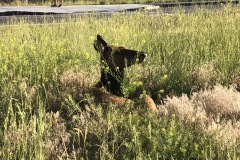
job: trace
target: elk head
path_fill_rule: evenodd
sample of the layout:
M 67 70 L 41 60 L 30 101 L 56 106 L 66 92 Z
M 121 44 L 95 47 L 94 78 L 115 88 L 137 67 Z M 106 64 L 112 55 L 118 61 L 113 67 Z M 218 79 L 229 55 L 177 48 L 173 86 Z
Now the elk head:
M 106 64 L 111 70 L 115 70 L 117 67 L 119 70 L 123 70 L 123 69 L 132 65 L 136 63 L 142 63 L 145 59 L 147 56 L 147 54 L 146 53 L 128 49 L 126 49 L 123 47 L 121 47 L 110 45 L 99 35 L 97 35 L 97 40 L 95 40 L 94 45 L 95 50 L 101 54 L 101 62 L 103 62 L 105 66 Z

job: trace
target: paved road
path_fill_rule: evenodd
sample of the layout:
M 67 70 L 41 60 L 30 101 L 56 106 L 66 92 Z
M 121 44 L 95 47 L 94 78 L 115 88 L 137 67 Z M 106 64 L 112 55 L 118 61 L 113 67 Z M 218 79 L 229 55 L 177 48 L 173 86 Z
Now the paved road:
M 140 4 L 119 4 L 115 5 L 82 5 L 64 6 L 60 7 L 40 6 L 16 6 L 0 7 L 0 24 L 6 24 L 10 23 L 12 19 L 19 21 L 23 18 L 24 18 L 24 20 L 41 23 L 42 22 L 48 20 L 49 22 L 54 19 L 55 20 L 72 17 L 86 15 L 97 16 L 101 17 L 102 16 L 108 16 L 116 12 L 124 12 L 122 11 L 129 12 L 136 11 L 141 9 L 148 10 L 158 9 L 160 7 L 159 6 Z
M 181 7 L 187 12 L 191 12 L 195 10 L 195 6 L 198 5 L 204 6 L 209 9 L 218 9 L 223 8 L 221 4 L 225 4 L 227 2 L 224 0 L 222 1 L 218 1 L 218 4 L 214 1 L 192 2 L 170 3 L 161 3 L 149 5 L 143 4 L 128 4 L 106 5 L 82 5 L 64 6 L 60 7 L 40 6 L 6 6 L 0 7 L 0 24 L 9 24 L 14 18 L 14 21 L 19 21 L 22 19 L 36 23 L 38 23 L 55 20 L 72 17 L 85 15 L 96 16 L 100 17 L 103 16 L 109 16 L 114 13 L 126 11 L 123 13 L 130 13 L 134 11 L 141 10 L 143 9 L 148 11 L 148 13 L 153 14 L 172 14 L 176 7 Z M 237 0 L 232 0 L 231 2 L 233 6 L 237 5 L 239 1 Z
M 94 13 L 98 12 L 105 13 L 109 13 L 125 11 L 134 11 L 142 9 L 149 10 L 156 8 L 159 8 L 159 6 L 142 4 L 118 4 L 114 5 L 80 5 L 64 6 L 60 7 L 40 6 L 14 6 L 0 7 L 0 16 L 20 15 L 44 15 L 63 14 L 79 14 Z

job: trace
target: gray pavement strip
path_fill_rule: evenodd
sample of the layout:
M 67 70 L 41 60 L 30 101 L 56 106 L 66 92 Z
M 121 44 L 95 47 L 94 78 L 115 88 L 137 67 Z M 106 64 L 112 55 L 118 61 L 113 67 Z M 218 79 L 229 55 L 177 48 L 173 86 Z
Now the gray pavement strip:
M 161 7 L 173 7 L 186 6 L 184 7 L 189 6 L 200 6 L 213 5 L 228 4 L 239 4 L 239 0 L 207 0 L 205 1 L 193 1 L 173 2 L 169 2 L 153 3 L 153 4 L 158 6 Z
M 115 5 L 80 5 L 64 6 L 60 7 L 40 6 L 8 6 L 0 7 L 0 24 L 11 24 L 12 22 L 16 23 L 22 20 L 31 22 L 36 23 L 41 23 L 46 22 L 46 21 L 50 23 L 53 21 L 58 21 L 62 19 L 71 17 L 88 16 L 102 17 L 109 16 L 114 13 L 119 12 L 127 12 L 141 10 L 154 10 L 159 9 L 159 6 L 150 5 L 142 4 L 119 4 Z
M 64 14 L 83 13 L 87 13 L 92 12 L 90 13 L 97 12 L 114 12 L 129 11 L 133 11 L 143 9 L 147 9 L 145 10 L 159 8 L 159 6 L 148 5 L 144 4 L 119 4 L 117 5 L 82 5 L 64 6 L 60 7 L 40 6 L 8 6 L 0 7 L 0 16 L 19 15 L 41 15 L 46 14 L 44 15 L 55 14 Z
M 143 10 L 147 11 L 146 14 L 151 14 L 155 15 L 162 14 L 174 14 L 176 8 L 180 7 L 182 9 L 187 13 L 192 12 L 196 9 L 196 6 L 201 7 L 201 6 L 207 9 L 214 10 L 218 10 L 222 8 L 222 3 L 215 3 L 215 1 L 211 1 L 212 6 L 208 3 L 202 2 L 201 4 L 189 2 L 183 3 L 176 3 L 172 6 L 168 7 L 168 6 L 164 4 L 172 4 L 174 3 L 161 3 L 161 5 L 157 4 L 148 5 L 146 4 L 127 4 L 105 5 L 77 5 L 57 7 L 43 6 L 4 6 L 0 7 L 0 24 L 8 24 L 13 25 L 11 24 L 17 23 L 23 20 L 24 21 L 36 23 L 42 23 L 46 22 L 50 23 L 54 21 L 55 22 L 61 22 L 62 19 L 66 19 L 70 17 L 88 16 L 101 18 L 102 17 L 111 16 L 112 14 L 117 12 L 123 14 L 130 14 L 134 11 Z M 232 0 L 232 7 L 238 7 L 238 0 Z M 217 2 L 222 2 L 221 0 Z

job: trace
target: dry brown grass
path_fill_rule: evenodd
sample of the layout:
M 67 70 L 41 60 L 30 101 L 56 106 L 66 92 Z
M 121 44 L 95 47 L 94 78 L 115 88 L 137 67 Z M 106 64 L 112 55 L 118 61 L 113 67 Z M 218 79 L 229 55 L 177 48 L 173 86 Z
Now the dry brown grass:
M 210 62 L 202 65 L 200 65 L 194 68 L 194 70 L 192 74 L 192 83 L 194 87 L 191 89 L 196 90 L 202 89 L 204 88 L 213 86 L 216 83 L 217 77 L 216 69 L 214 69 L 214 62 Z
M 213 90 L 202 91 L 198 93 L 194 93 L 192 97 L 192 98 L 194 102 L 197 106 L 202 106 L 203 108 L 206 112 L 207 113 L 208 117 L 212 117 L 218 122 L 223 120 L 235 120 L 233 119 L 239 120 L 240 118 L 240 93 L 236 91 L 233 87 L 227 88 L 220 85 L 216 85 Z
M 180 97 L 176 97 L 168 98 L 166 104 L 159 106 L 161 113 L 165 115 L 169 115 L 174 114 L 178 116 L 184 123 L 189 124 L 194 124 L 198 127 L 201 132 L 208 134 L 214 134 L 215 136 L 216 142 L 220 142 L 223 147 L 228 147 L 236 143 L 240 138 L 240 93 L 236 91 L 236 89 L 232 87 L 228 88 L 224 87 L 220 85 L 216 85 L 212 90 L 209 89 L 195 93 L 189 98 L 185 94 Z
M 60 76 L 60 90 L 66 94 L 68 94 L 77 95 L 82 93 L 88 88 L 96 82 L 100 77 L 97 76 L 101 75 L 96 73 L 98 71 L 94 70 L 90 73 L 83 70 L 69 70 L 65 72 Z
M 43 117 L 42 118 L 43 123 L 38 121 L 36 117 L 34 115 L 31 119 L 30 122 L 26 125 L 22 125 L 14 123 L 11 124 L 6 131 L 6 133 L 4 139 L 4 143 L 8 146 L 8 150 L 2 150 L 3 154 L 10 154 L 17 155 L 18 151 L 15 149 L 19 147 L 25 149 L 24 146 L 32 147 L 36 144 L 41 144 L 43 145 L 38 147 L 42 147 L 43 152 L 38 154 L 44 154 L 44 156 L 48 159 L 58 159 L 60 154 L 61 155 L 63 159 L 67 158 L 67 146 L 69 145 L 70 141 L 70 135 L 66 130 L 65 124 L 60 116 L 59 112 L 55 112 L 57 113 L 48 113 Z M 36 157 L 31 157 L 34 159 L 39 159 Z M 39 126 L 42 124 L 44 126 Z M 24 127 L 26 128 L 21 128 Z
M 90 93 L 90 88 L 93 84 L 97 82 L 97 79 L 99 79 L 100 74 L 97 74 L 98 70 L 95 69 L 94 68 L 90 74 L 89 72 L 79 69 L 75 70 L 68 70 L 58 77 L 57 82 L 58 82 L 56 87 L 51 84 L 47 87 L 48 89 L 47 94 L 48 100 L 50 104 L 49 106 L 49 110 L 54 111 L 59 111 L 61 107 L 61 103 L 70 96 L 73 99 L 77 102 L 83 101 L 86 98 L 86 94 Z

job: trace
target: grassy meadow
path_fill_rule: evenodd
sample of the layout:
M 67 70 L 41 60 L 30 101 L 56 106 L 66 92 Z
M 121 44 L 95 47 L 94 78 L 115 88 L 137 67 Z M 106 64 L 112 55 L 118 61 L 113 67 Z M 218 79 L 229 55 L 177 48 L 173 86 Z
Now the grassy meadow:
M 17 22 L 13 19 L 11 23 L 0 26 L 0 66 L 0 159 L 236 159 L 240 159 L 240 95 L 239 90 L 240 80 L 240 15 L 236 10 L 226 7 L 225 9 L 216 11 L 209 11 L 202 9 L 192 13 L 186 14 L 179 11 L 172 15 L 155 14 L 151 15 L 142 11 L 130 14 L 124 13 L 99 18 L 90 16 L 82 17 L 67 17 L 63 20 L 42 23 L 38 24 L 23 21 Z M 95 84 L 100 77 L 100 56 L 92 46 L 97 34 L 101 34 L 108 43 L 146 52 L 148 56 L 146 61 L 142 64 L 133 66 L 127 69 L 123 86 L 125 96 L 130 96 L 141 89 L 143 94 L 148 93 L 158 105 L 159 113 L 154 113 L 145 109 L 140 101 L 133 105 L 129 104 L 126 108 L 117 108 L 113 105 L 99 104 L 95 103 L 88 89 Z

